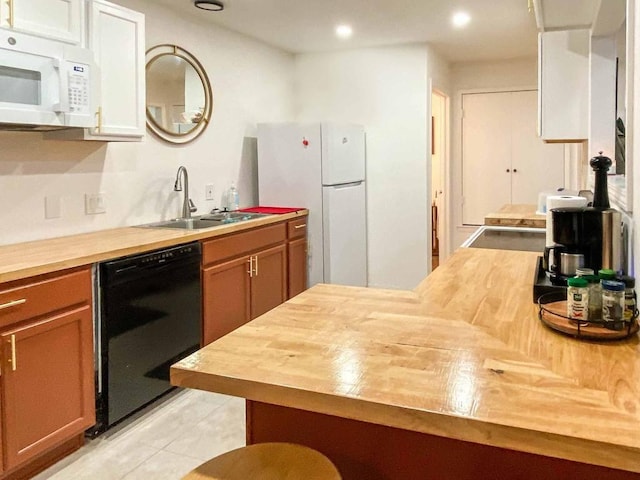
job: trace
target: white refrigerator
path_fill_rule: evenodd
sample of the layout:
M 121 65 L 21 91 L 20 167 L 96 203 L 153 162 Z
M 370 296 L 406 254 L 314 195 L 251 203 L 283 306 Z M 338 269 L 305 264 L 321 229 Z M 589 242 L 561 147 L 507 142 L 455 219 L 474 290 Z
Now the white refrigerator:
M 309 247 L 308 252 L 308 272 L 309 286 L 319 283 L 328 283 L 357 286 L 367 286 L 367 246 L 366 211 L 365 152 L 365 132 L 362 126 L 350 124 L 326 123 L 303 124 L 291 123 L 266 123 L 258 125 L 258 168 L 259 204 L 265 206 L 304 207 L 309 209 L 308 228 Z

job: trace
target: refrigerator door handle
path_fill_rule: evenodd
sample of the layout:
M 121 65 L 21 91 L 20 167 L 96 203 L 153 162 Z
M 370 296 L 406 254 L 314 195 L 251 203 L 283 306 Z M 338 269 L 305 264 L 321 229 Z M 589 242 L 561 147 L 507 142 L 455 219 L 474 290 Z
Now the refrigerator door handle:
M 328 187 L 337 188 L 335 189 L 349 188 L 361 185 L 364 181 L 365 180 L 361 180 L 359 181 L 341 184 L 333 185 L 327 185 Z

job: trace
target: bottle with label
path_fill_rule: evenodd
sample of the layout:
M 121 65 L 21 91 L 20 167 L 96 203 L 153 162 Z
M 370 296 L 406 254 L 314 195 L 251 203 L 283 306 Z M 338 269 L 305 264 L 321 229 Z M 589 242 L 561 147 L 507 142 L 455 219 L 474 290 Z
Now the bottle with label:
M 636 306 L 636 296 L 634 288 L 635 286 L 635 278 L 627 275 L 623 275 L 619 277 L 619 280 L 625 284 L 624 305 L 623 319 L 625 323 L 629 323 L 635 318 Z
M 232 183 L 227 195 L 228 203 L 228 211 L 235 211 L 239 210 L 239 193 L 234 183 Z
M 600 283 L 600 279 L 598 275 L 584 275 L 583 277 L 588 281 L 589 287 L 589 307 L 588 320 L 598 320 L 602 318 L 602 291 Z
M 624 305 L 624 299 L 625 284 L 619 281 L 613 280 L 602 280 L 602 315 L 605 328 L 613 330 L 622 330 L 624 326 L 623 317 Z
M 580 323 L 586 323 L 588 319 L 589 303 L 589 282 L 583 277 L 572 277 L 567 280 L 567 315 L 570 319 L 572 321 Z

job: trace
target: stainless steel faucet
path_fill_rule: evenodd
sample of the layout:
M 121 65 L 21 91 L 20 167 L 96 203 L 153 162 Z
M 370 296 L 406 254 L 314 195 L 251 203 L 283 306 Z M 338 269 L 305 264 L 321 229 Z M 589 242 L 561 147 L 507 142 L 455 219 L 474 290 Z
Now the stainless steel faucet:
M 184 166 L 180 166 L 177 172 L 176 178 L 174 186 L 174 191 L 179 192 L 183 190 L 183 184 L 181 174 L 184 178 L 184 194 L 182 212 L 182 218 L 191 218 L 191 213 L 197 211 L 197 208 L 189 197 L 189 193 L 188 174 L 187 170 Z

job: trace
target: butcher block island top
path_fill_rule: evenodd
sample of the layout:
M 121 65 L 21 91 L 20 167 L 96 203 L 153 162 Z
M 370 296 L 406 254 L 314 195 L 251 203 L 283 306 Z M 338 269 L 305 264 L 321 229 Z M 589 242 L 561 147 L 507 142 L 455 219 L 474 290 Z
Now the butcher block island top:
M 0 283 L 29 277 L 116 258 L 172 246 L 197 240 L 201 240 L 287 220 L 308 214 L 308 210 L 302 209 L 296 212 L 278 215 L 271 215 L 250 220 L 202 229 L 190 230 L 167 228 L 155 228 L 125 227 L 35 241 L 0 246 Z
M 503 206 L 498 212 L 487 214 L 484 219 L 484 224 L 492 226 L 530 227 L 533 228 L 546 228 L 546 216 L 536 213 L 537 205 L 521 204 L 509 204 Z
M 497 447 L 640 473 L 640 357 L 637 337 L 610 344 L 585 343 L 546 329 L 537 318 L 537 306 L 530 302 L 536 253 L 468 248 L 459 250 L 412 291 L 383 290 L 319 284 L 172 366 L 171 377 L 175 385 L 225 393 L 255 401 Z

